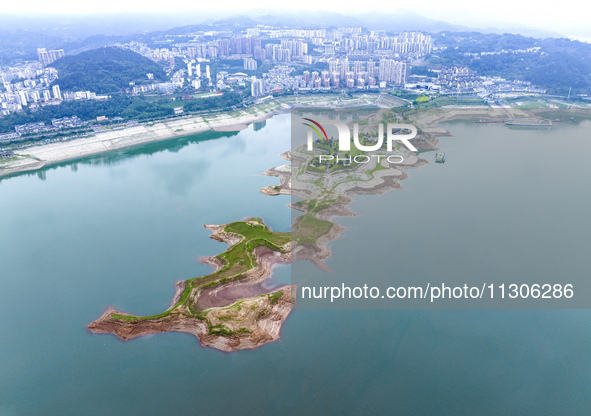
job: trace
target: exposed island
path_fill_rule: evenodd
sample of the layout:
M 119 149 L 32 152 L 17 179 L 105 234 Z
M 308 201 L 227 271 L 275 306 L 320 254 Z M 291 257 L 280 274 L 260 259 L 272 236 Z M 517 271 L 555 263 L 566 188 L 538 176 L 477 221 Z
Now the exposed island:
M 270 292 L 261 285 L 270 275 L 274 264 L 291 262 L 291 233 L 273 232 L 261 219 L 249 217 L 242 221 L 217 226 L 205 225 L 213 231 L 211 238 L 229 244 L 229 248 L 220 255 L 203 258 L 202 261 L 215 267 L 215 271 L 206 276 L 175 282 L 176 292 L 170 308 L 160 314 L 151 316 L 136 316 L 109 308 L 96 320 L 88 325 L 88 329 L 95 333 L 113 333 L 124 341 L 143 335 L 172 331 L 186 332 L 195 335 L 203 345 L 226 351 L 255 348 L 261 345 L 278 339 L 282 324 L 293 308 L 292 289 L 289 285 L 277 288 Z

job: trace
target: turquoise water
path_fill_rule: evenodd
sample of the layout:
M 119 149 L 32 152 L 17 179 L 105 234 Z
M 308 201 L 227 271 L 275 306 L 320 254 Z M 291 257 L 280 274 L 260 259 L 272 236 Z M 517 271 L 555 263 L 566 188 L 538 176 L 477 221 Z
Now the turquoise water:
M 269 119 L 265 128 L 256 132 L 251 129 L 235 134 L 205 134 L 188 139 L 172 140 L 47 169 L 42 175 L 26 174 L 0 181 L 0 415 L 220 415 L 224 414 L 545 415 L 587 415 L 591 413 L 590 315 L 588 311 L 322 310 L 295 310 L 284 325 L 281 341 L 255 350 L 227 354 L 201 347 L 192 335 L 171 332 L 122 342 L 112 335 L 90 335 L 84 327 L 110 305 L 137 314 L 154 314 L 166 309 L 173 294 L 172 282 L 210 272 L 196 258 L 221 252 L 226 246 L 210 239 L 204 223 L 223 223 L 249 216 L 261 216 L 274 230 L 289 230 L 289 197 L 266 197 L 257 191 L 264 186 L 276 184 L 276 178 L 256 175 L 283 162 L 277 154 L 290 148 L 289 115 Z M 364 215 L 338 220 L 351 227 L 334 245 L 333 269 L 347 254 L 348 243 L 364 236 L 362 230 L 376 217 L 399 206 L 414 207 L 433 191 L 434 165 L 411 171 L 404 190 L 381 196 L 377 205 L 362 197 L 352 207 Z M 460 171 L 469 153 L 479 151 L 481 165 L 490 153 L 473 139 L 484 134 L 481 127 L 454 122 L 455 138 L 443 138 L 441 146 L 448 156 L 447 172 Z M 547 167 L 557 171 L 551 191 L 572 199 L 569 205 L 585 207 L 584 183 L 573 180 L 577 172 L 568 151 L 564 163 Z M 421 246 L 427 259 L 442 248 L 411 239 L 406 244 Z M 568 227 L 588 227 L 589 221 L 570 212 Z M 576 154 L 586 159 L 590 144 L 578 138 Z M 289 281 L 289 266 L 278 267 L 276 280 Z M 468 177 L 454 192 L 474 192 Z M 580 258 L 588 244 L 584 239 L 573 244 Z M 515 150 L 524 154 L 535 152 L 528 143 Z M 416 267 L 429 268 L 428 260 Z M 467 204 L 475 198 L 466 193 Z

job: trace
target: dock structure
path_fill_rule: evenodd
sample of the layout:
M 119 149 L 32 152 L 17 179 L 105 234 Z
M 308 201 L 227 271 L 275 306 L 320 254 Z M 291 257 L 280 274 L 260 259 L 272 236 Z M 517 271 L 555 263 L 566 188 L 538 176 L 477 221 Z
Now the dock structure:
M 552 123 L 550 120 L 542 119 L 510 119 L 505 121 L 505 126 L 516 127 L 548 127 L 546 128 L 552 127 Z

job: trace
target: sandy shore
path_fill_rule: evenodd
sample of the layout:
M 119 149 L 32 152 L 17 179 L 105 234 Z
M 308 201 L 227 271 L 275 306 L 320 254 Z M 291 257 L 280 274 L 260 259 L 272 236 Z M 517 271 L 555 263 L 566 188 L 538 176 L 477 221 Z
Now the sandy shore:
M 189 116 L 171 120 L 137 125 L 114 131 L 104 131 L 89 137 L 31 147 L 14 151 L 17 158 L 0 164 L 0 177 L 20 172 L 37 170 L 44 166 L 123 148 L 172 138 L 185 136 L 211 130 L 223 132 L 240 131 L 248 128 L 248 124 L 265 120 L 273 115 L 289 110 L 278 102 L 268 102 L 263 105 L 250 107 L 246 110 L 238 110 L 227 113 L 202 116 Z

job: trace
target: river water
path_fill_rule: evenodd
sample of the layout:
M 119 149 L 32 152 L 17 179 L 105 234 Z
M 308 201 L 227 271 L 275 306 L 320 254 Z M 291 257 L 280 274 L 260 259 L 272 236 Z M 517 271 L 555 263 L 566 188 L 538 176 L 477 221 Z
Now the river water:
M 271 118 L 261 130 L 248 129 L 237 134 L 209 133 L 152 144 L 51 167 L 39 173 L 19 175 L 0 181 L 0 415 L 220 415 L 224 414 L 545 415 L 587 415 L 591 413 L 591 314 L 586 310 L 295 310 L 284 324 L 281 341 L 253 350 L 228 354 L 201 347 L 192 335 L 170 332 L 123 342 L 111 335 L 90 335 L 85 327 L 108 306 L 141 315 L 160 313 L 170 304 L 174 281 L 208 273 L 211 269 L 197 261 L 198 257 L 220 253 L 226 246 L 210 239 L 204 223 L 220 224 L 252 216 L 262 217 L 274 230 L 290 230 L 289 196 L 266 197 L 258 189 L 277 183 L 275 178 L 257 175 L 270 167 L 286 163 L 277 155 L 290 147 L 288 114 Z M 332 245 L 335 255 L 328 263 L 338 277 L 339 267 L 356 267 L 349 250 L 378 224 L 376 218 L 394 210 L 412 212 L 396 262 L 403 272 L 435 273 L 434 268 L 475 274 L 480 263 L 493 263 L 474 246 L 522 248 L 507 265 L 507 273 L 520 273 L 533 258 L 546 259 L 541 267 L 556 267 L 547 257 L 554 254 L 563 273 L 588 272 L 590 264 L 588 237 L 591 231 L 588 157 L 591 151 L 589 122 L 560 126 L 543 134 L 509 131 L 502 126 L 455 122 L 446 124 L 456 136 L 442 139 L 440 147 L 447 153 L 447 163 L 414 169 L 403 183 L 405 189 L 380 196 L 361 197 L 351 206 L 361 216 L 337 219 L 349 229 Z M 548 156 L 542 149 L 558 143 L 555 161 L 525 166 L 514 161 Z M 501 206 L 513 203 L 518 220 L 509 223 Z M 277 267 L 275 280 L 289 282 L 290 266 Z M 511 236 L 496 232 L 483 217 L 505 225 Z M 505 136 L 518 140 L 510 154 L 503 153 Z M 458 268 L 455 262 L 468 250 L 470 260 L 465 268 Z M 486 173 L 496 166 L 510 171 L 495 178 Z M 530 189 L 523 185 L 541 176 Z M 412 255 L 420 249 L 422 262 Z M 429 232 L 435 224 L 441 232 Z

